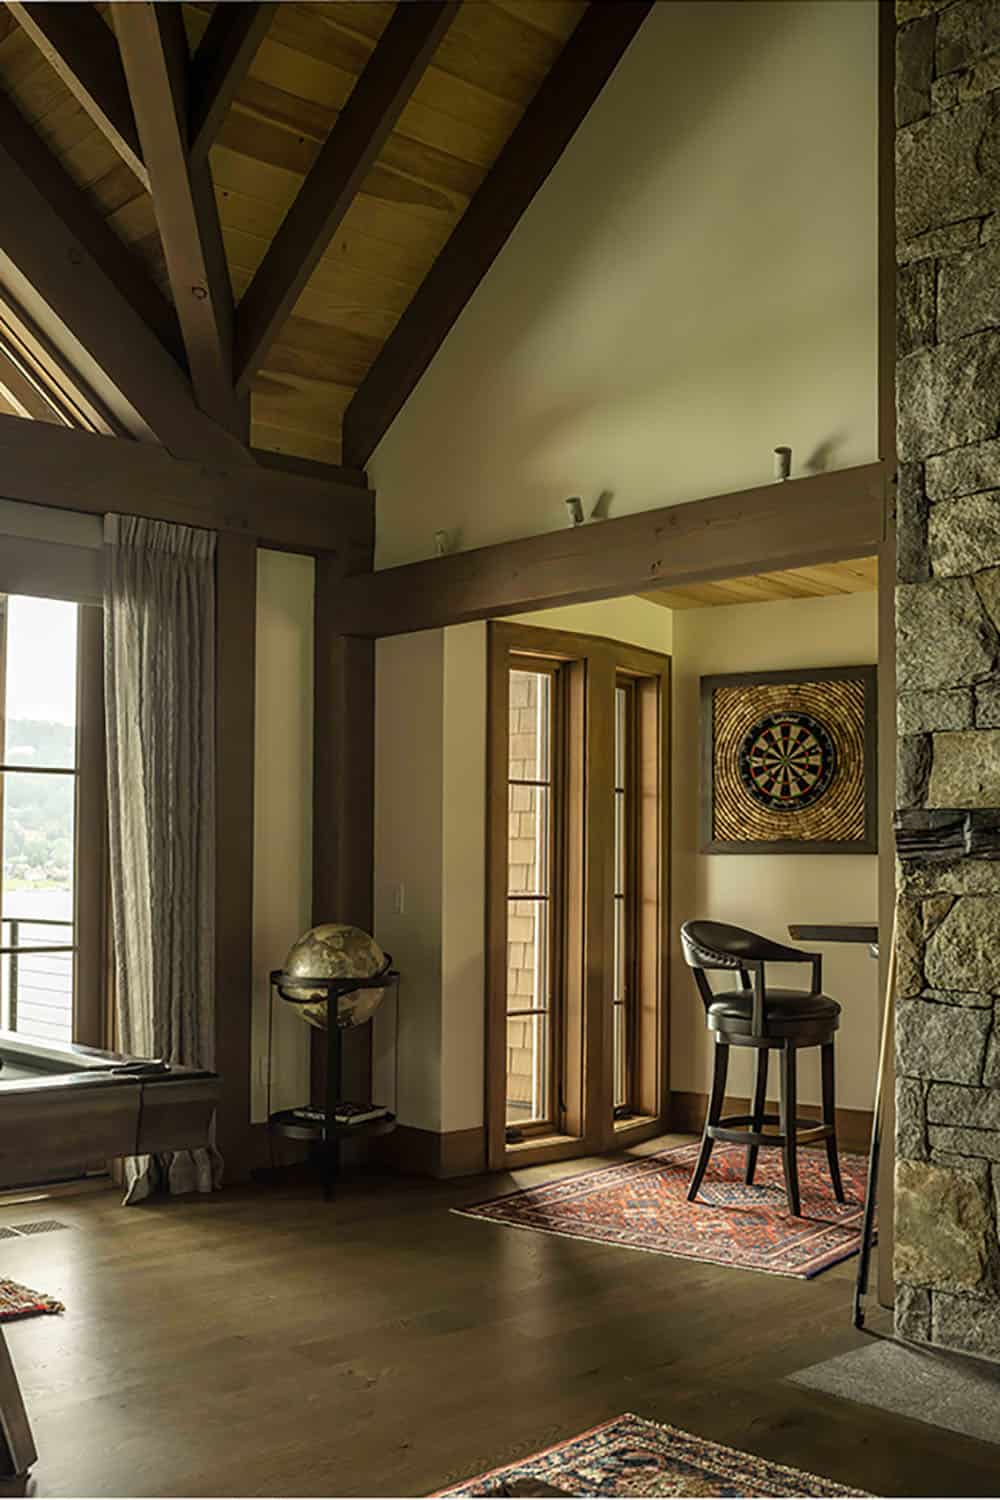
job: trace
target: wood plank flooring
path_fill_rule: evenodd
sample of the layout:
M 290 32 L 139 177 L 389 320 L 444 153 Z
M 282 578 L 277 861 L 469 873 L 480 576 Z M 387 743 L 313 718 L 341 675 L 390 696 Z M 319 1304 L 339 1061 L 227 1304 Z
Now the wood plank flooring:
M 784 1375 L 863 1342 L 850 1325 L 852 1262 L 807 1283 L 499 1227 L 447 1212 L 495 1192 L 581 1169 L 574 1163 L 452 1183 L 372 1176 L 349 1183 L 335 1206 L 304 1189 L 233 1189 L 207 1200 L 166 1202 L 124 1210 L 113 1192 L 0 1208 L 0 1225 L 53 1217 L 70 1226 L 64 1231 L 0 1242 L 2 1273 L 63 1298 L 66 1314 L 8 1326 L 9 1345 L 21 1379 L 40 1455 L 29 1490 L 37 1495 L 148 1496 L 415 1496 L 520 1456 L 628 1410 L 884 1495 L 996 1495 L 1000 1449 L 790 1385 Z

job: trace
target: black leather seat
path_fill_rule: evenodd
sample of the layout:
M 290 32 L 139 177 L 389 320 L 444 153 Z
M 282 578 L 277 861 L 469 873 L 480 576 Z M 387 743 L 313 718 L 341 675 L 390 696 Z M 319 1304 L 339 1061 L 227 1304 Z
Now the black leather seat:
M 795 1035 L 804 1020 L 822 1020 L 830 1022 L 834 1030 L 839 1029 L 840 1004 L 825 994 L 812 994 L 797 990 L 767 987 L 764 1011 L 765 1031 L 770 1036 Z M 710 1030 L 751 1034 L 753 1014 L 753 993 L 747 989 L 717 993 L 707 1011 L 707 1022 Z
M 693 921 L 681 926 L 682 947 L 705 1007 L 707 1025 L 715 1040 L 713 1079 L 699 1157 L 687 1192 L 690 1200 L 696 1199 L 716 1139 L 746 1146 L 745 1182 L 752 1184 L 760 1146 L 781 1147 L 790 1213 L 801 1213 L 796 1150 L 803 1139 L 825 1141 L 832 1184 L 838 1201 L 844 1201 L 836 1144 L 834 1036 L 839 1027 L 841 1006 L 822 990 L 822 956 L 777 943 L 747 930 L 717 922 Z M 750 1115 L 722 1117 L 730 1046 L 751 1046 L 758 1052 L 755 1087 Z M 801 1047 L 821 1046 L 822 1122 L 797 1119 L 797 1052 Z M 813 982 L 808 990 L 767 986 L 766 964 L 810 964 Z M 765 1110 L 769 1052 L 778 1051 L 781 1065 L 779 1114 L 768 1114 Z M 714 993 L 706 973 L 713 970 L 726 970 L 739 977 L 739 988 Z M 765 1133 L 764 1125 L 778 1125 L 778 1133 Z

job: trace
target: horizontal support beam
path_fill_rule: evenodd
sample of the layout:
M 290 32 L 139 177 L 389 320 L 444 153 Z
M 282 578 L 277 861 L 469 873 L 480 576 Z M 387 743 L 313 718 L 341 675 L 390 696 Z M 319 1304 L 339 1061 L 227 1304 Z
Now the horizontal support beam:
M 11 416 L 0 416 L 0 497 L 98 515 L 119 512 L 251 536 L 261 543 L 287 549 L 336 554 L 345 572 L 359 572 L 371 566 L 374 530 L 374 507 L 371 493 L 354 485 L 323 481 L 246 462 L 214 463 L 181 461 L 157 444 L 100 436 Z
M 333 630 L 346 634 L 377 637 L 690 583 L 866 555 L 879 547 L 884 527 L 885 467 L 875 463 L 625 516 L 345 579 L 329 605 Z

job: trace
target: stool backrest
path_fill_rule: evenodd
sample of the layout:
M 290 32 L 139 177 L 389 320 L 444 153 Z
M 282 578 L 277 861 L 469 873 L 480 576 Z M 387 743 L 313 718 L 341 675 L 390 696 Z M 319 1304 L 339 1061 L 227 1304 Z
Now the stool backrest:
M 813 970 L 812 994 L 821 992 L 821 959 L 818 955 L 777 943 L 756 933 L 732 925 L 706 920 L 693 920 L 681 925 L 681 943 L 685 960 L 692 969 L 699 992 L 707 1010 L 714 998 L 705 970 L 719 969 L 739 972 L 741 988 L 754 991 L 752 1035 L 764 1035 L 766 991 L 765 965 L 769 962 L 810 962 Z

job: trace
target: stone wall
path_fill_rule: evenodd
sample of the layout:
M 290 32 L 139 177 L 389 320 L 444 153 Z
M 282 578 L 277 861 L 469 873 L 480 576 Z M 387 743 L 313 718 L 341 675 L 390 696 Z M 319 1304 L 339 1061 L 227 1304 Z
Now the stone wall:
M 1000 615 L 1000 0 L 897 0 L 897 220 L 898 588 L 897 592 L 899 941 L 897 1042 L 896 1324 L 899 1335 L 997 1358 L 1000 1354 Z

